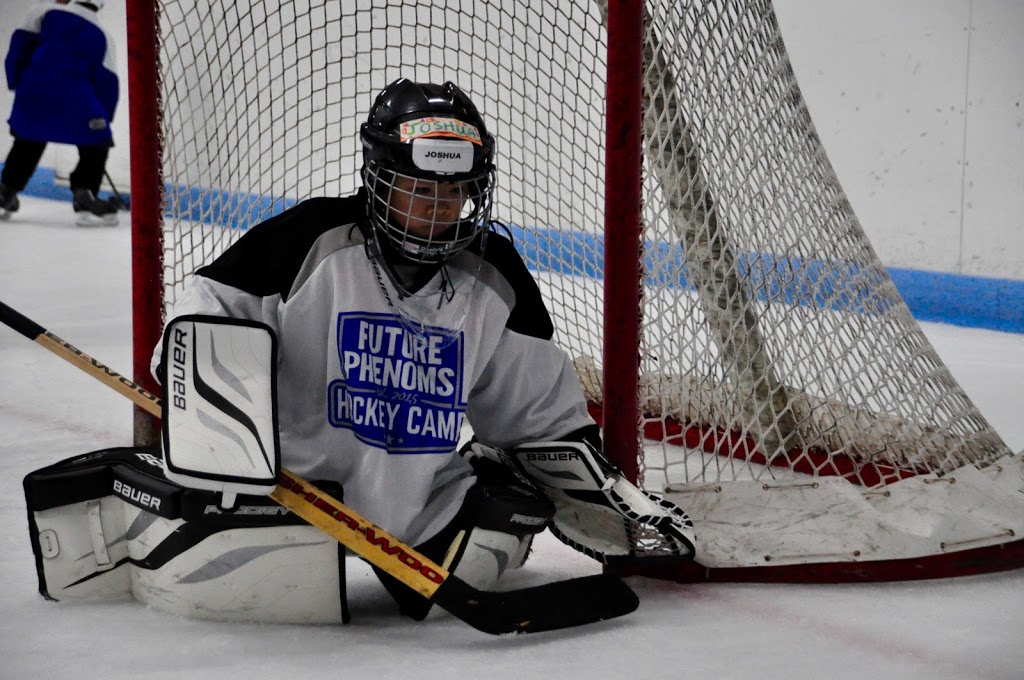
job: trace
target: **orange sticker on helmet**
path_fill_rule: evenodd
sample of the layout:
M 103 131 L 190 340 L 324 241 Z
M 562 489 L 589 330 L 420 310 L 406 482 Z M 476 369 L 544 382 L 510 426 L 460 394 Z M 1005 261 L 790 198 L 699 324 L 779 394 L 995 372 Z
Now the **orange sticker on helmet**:
M 453 118 L 435 117 L 426 117 L 400 123 L 400 141 L 405 142 L 420 138 L 439 137 L 462 139 L 482 146 L 482 140 L 479 131 L 475 126 Z

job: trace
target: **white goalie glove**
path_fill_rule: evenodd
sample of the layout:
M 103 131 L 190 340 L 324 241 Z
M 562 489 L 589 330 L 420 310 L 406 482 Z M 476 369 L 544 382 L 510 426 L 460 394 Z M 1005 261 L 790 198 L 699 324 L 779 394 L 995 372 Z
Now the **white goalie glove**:
M 559 441 L 525 444 L 508 451 L 486 446 L 475 440 L 463 447 L 461 454 L 477 467 L 484 460 L 498 463 L 511 470 L 523 481 L 539 488 L 557 506 L 551 528 L 553 533 L 566 544 L 604 563 L 656 557 L 692 559 L 694 555 L 694 533 L 692 523 L 683 510 L 666 500 L 638 488 L 630 482 L 594 447 L 584 441 Z
M 222 508 L 231 510 L 238 494 L 270 494 L 276 487 L 280 463 L 275 384 L 276 339 L 272 330 L 263 323 L 200 315 L 188 315 L 173 319 L 165 329 L 161 369 L 164 390 L 163 433 L 165 471 L 167 478 L 185 487 L 222 492 Z

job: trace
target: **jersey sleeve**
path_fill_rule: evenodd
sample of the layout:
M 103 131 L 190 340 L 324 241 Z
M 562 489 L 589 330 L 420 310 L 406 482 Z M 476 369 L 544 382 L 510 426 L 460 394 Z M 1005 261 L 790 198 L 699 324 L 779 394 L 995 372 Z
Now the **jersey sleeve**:
M 473 387 L 468 401 L 467 416 L 476 436 L 485 444 L 504 448 L 528 442 L 558 439 L 582 430 L 590 430 L 597 427 L 587 411 L 586 398 L 569 356 L 553 340 L 553 326 L 536 283 L 510 241 L 499 237 L 488 241 L 487 258 L 500 272 L 515 292 L 515 301 L 496 348 Z
M 277 300 L 228 285 L 204 276 L 196 275 L 189 282 L 183 292 L 176 301 L 168 316 L 168 320 L 189 314 L 200 314 L 221 317 L 265 322 L 277 335 L 278 329 L 276 309 Z M 162 383 L 162 377 L 158 371 L 162 356 L 162 339 L 155 347 L 150 366 L 152 374 Z
M 305 201 L 253 227 L 212 263 L 197 270 L 190 279 L 168 315 L 168 320 L 187 314 L 202 314 L 263 322 L 279 334 L 279 307 L 289 296 L 298 274 L 316 240 L 326 231 L 337 226 L 359 206 L 350 199 L 319 198 Z M 151 360 L 151 371 L 159 380 L 158 369 L 162 355 L 162 343 L 158 343 Z
M 562 439 L 577 431 L 592 428 L 595 424 L 587 410 L 584 393 L 567 354 L 551 341 L 505 329 L 498 348 L 475 385 L 469 400 L 467 416 L 477 437 L 485 444 L 505 448 L 528 442 Z

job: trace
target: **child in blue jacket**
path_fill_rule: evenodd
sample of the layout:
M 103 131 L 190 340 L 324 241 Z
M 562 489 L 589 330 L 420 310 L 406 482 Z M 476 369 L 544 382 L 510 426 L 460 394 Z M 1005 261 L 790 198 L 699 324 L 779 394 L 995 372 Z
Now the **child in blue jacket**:
M 79 163 L 69 177 L 78 224 L 117 224 L 116 207 L 97 198 L 112 140 L 110 125 L 117 105 L 119 92 L 112 41 L 96 18 L 104 0 L 48 0 L 33 9 L 23 27 L 14 31 L 5 62 L 8 87 L 16 93 L 9 121 L 14 142 L 0 175 L 0 220 L 8 217 L 19 208 L 18 192 L 22 190 L 35 170 L 48 142 L 72 144 L 78 147 Z

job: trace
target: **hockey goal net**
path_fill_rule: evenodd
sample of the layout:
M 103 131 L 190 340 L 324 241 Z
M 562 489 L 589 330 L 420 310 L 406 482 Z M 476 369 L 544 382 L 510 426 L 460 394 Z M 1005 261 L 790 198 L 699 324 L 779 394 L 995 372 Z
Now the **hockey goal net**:
M 164 313 L 192 271 L 208 262 L 253 224 L 309 196 L 348 195 L 358 187 L 358 128 L 377 90 L 399 76 L 425 81 L 455 80 L 478 104 L 499 142 L 499 182 L 494 207 L 543 287 L 561 345 L 573 356 L 613 458 L 650 490 L 667 493 L 692 515 L 698 534 L 699 564 L 665 566 L 660 574 L 679 579 L 832 580 L 903 578 L 995 570 L 1023 563 L 1024 501 L 1021 457 L 1012 455 L 947 370 L 905 306 L 857 221 L 816 134 L 789 62 L 771 3 L 764 0 L 650 0 L 646 3 L 548 0 L 403 1 L 269 0 L 129 0 L 136 296 L 136 379 L 144 382 Z

